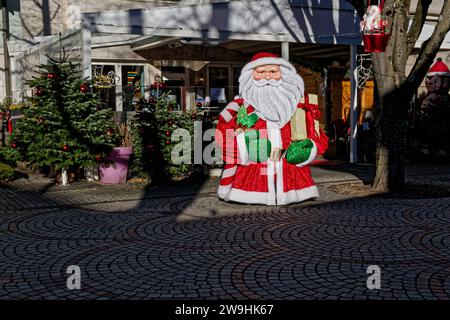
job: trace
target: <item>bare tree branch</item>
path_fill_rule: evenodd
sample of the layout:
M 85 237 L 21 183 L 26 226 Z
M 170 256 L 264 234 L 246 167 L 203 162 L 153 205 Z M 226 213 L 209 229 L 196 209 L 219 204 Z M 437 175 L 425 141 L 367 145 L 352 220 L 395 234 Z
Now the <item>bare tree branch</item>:
M 417 4 L 417 8 L 416 8 L 412 24 L 410 29 L 408 33 L 408 45 L 407 50 L 409 55 L 411 52 L 421 32 L 427 16 L 432 0 L 419 0 Z
M 407 49 L 407 31 L 409 20 L 408 20 L 410 4 L 410 1 L 396 0 L 394 6 L 394 11 L 395 11 L 393 24 L 396 26 L 393 30 L 394 34 L 392 36 L 395 40 L 395 47 L 393 57 L 393 65 L 395 72 L 399 75 L 401 80 L 406 80 L 406 63 L 409 55 L 409 51 Z
M 435 56 L 442 44 L 444 40 L 446 35 L 450 30 L 450 1 L 445 1 L 442 8 L 439 20 L 431 36 L 428 40 L 423 43 L 421 48 L 420 53 L 407 79 L 408 83 L 410 83 L 412 88 L 414 88 L 420 84 L 422 80 L 425 76 L 432 63 Z

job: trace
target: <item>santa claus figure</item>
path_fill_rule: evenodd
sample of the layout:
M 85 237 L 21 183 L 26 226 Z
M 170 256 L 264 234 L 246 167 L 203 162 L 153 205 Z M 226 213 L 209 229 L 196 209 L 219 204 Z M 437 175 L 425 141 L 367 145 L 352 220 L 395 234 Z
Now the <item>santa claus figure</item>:
M 227 105 L 220 114 L 216 134 L 216 142 L 221 149 L 225 165 L 218 190 L 218 195 L 222 200 L 253 204 L 282 205 L 319 197 L 318 190 L 312 178 L 309 166 L 316 156 L 325 152 L 328 144 L 328 138 L 319 126 L 320 114 L 317 103 L 317 96 L 304 94 L 304 83 L 291 63 L 273 54 L 264 52 L 256 54 L 243 68 L 239 80 L 239 97 Z
M 380 7 L 379 7 L 375 5 L 372 5 L 367 8 L 366 14 L 364 14 L 363 19 L 360 24 L 361 31 L 368 33 L 371 32 L 375 32 L 380 30 L 382 26 L 381 13 Z
M 447 109 L 449 102 L 449 94 L 448 94 L 450 87 L 450 71 L 446 65 L 441 58 L 438 58 L 436 63 L 431 67 L 425 79 L 425 84 L 428 92 L 422 104 L 421 111 L 422 117 L 433 117 L 441 109 Z

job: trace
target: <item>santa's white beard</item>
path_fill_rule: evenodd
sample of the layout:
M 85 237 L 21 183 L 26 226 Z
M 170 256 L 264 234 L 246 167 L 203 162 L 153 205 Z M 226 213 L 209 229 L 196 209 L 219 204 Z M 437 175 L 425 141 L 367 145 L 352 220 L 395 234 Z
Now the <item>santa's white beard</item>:
M 257 115 L 261 118 L 271 123 L 271 127 L 282 128 L 292 117 L 303 94 L 303 82 L 300 76 L 286 73 L 282 74 L 282 79 L 278 81 L 272 80 L 254 80 L 252 69 L 242 74 L 240 80 L 240 93 L 242 98 L 249 104 L 253 106 Z

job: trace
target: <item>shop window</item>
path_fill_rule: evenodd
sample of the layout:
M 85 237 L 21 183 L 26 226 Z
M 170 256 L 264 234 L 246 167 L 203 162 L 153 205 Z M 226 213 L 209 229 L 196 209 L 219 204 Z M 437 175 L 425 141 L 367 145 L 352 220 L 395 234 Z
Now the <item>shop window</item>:
M 241 66 L 237 67 L 233 67 L 233 89 L 232 87 L 233 94 L 233 98 L 238 95 L 239 95 L 239 79 L 242 68 Z
M 173 109 L 176 111 L 182 110 L 185 103 L 185 81 L 186 75 L 184 66 L 163 66 L 161 70 L 164 84 L 163 92 L 168 94 L 168 98 L 172 101 L 174 101 Z
M 209 69 L 209 84 L 210 108 L 217 109 L 221 110 L 227 103 L 229 92 L 228 71 L 228 67 L 220 67 L 211 66 Z
M 93 65 L 92 70 L 93 88 L 95 93 L 100 97 L 101 103 L 104 108 L 109 108 L 112 110 L 116 110 L 116 82 L 118 82 L 120 78 L 115 74 L 115 67 L 112 65 Z
M 144 66 L 140 66 L 122 65 L 122 80 L 123 102 L 123 111 L 134 111 L 139 101 L 143 99 L 144 95 Z

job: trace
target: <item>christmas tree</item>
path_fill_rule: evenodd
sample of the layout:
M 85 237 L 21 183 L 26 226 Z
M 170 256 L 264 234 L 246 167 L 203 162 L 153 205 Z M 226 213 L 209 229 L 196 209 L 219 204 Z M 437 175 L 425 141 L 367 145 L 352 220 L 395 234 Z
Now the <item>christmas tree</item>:
M 186 143 L 193 147 L 194 122 L 198 117 L 196 111 L 180 112 L 174 111 L 174 102 L 168 98 L 170 92 L 166 92 L 152 97 L 142 106 L 142 110 L 135 115 L 131 122 L 131 130 L 133 139 L 134 153 L 130 170 L 133 175 L 146 178 L 151 177 L 154 182 L 161 182 L 176 177 L 189 176 L 193 171 L 194 167 L 192 163 L 187 163 L 175 164 L 172 158 L 172 151 L 175 144 Z M 172 134 L 177 128 L 185 129 L 189 132 L 191 141 L 172 141 Z
M 35 168 L 49 167 L 58 170 L 62 169 L 71 170 L 81 167 L 88 167 L 102 160 L 116 144 L 119 138 L 117 128 L 113 121 L 113 114 L 111 110 L 100 108 L 101 104 L 97 96 L 91 94 L 90 83 L 79 76 L 79 65 L 72 63 L 62 48 L 60 58 L 55 60 L 49 57 L 49 64 L 39 66 L 38 75 L 27 82 L 28 86 L 33 89 L 33 95 L 26 99 L 27 105 L 22 110 L 24 118 L 19 121 L 13 132 L 9 137 L 8 144 L 2 151 L 5 158 L 11 161 L 27 161 Z

